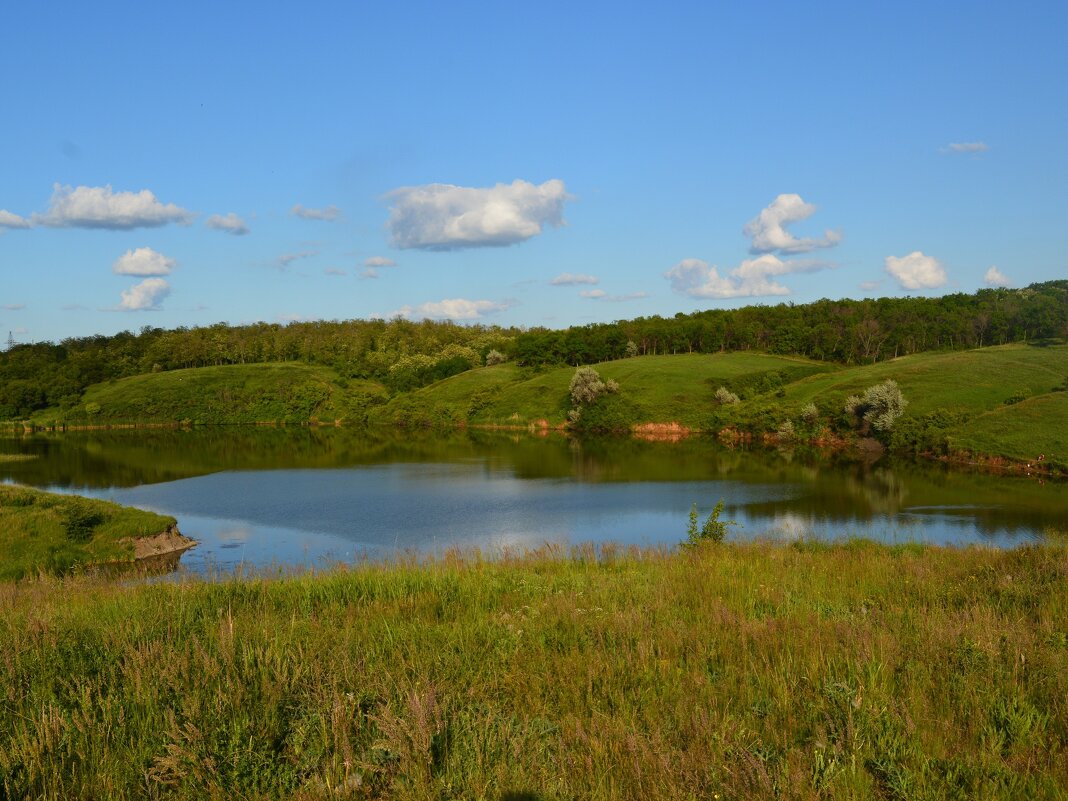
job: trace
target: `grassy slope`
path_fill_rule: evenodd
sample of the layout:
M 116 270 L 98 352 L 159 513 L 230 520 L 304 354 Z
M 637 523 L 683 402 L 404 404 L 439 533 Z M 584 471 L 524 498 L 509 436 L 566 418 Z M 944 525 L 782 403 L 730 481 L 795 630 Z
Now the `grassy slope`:
M 35 574 L 39 571 L 63 572 L 78 565 L 129 559 L 133 557 L 133 545 L 118 540 L 158 534 L 176 523 L 173 518 L 98 500 L 54 494 L 12 485 L 0 485 L 0 579 L 12 579 Z
M 711 355 L 652 356 L 614 361 L 593 365 L 602 376 L 620 382 L 622 393 L 637 406 L 640 422 L 677 421 L 686 425 L 701 427 L 707 419 L 707 411 L 714 403 L 714 392 L 721 384 L 774 371 L 795 380 L 814 373 L 837 370 L 836 366 L 807 360 L 750 353 L 730 353 Z M 523 424 L 542 419 L 562 425 L 570 407 L 569 384 L 575 368 L 558 368 L 530 377 L 511 364 L 465 372 L 412 393 L 410 400 L 422 408 L 442 407 L 454 411 L 474 424 Z M 409 401 L 403 397 L 380 410 L 384 419 L 389 419 L 399 404 Z M 471 402 L 480 392 L 484 404 L 469 416 Z
M 953 446 L 987 454 L 1026 459 L 1045 453 L 1061 466 L 1068 464 L 1062 399 L 1048 394 L 1068 376 L 1068 346 L 1011 345 L 964 352 L 922 354 L 867 366 L 845 368 L 805 360 L 750 353 L 640 357 L 595 365 L 603 377 L 618 380 L 623 398 L 633 405 L 636 422 L 678 422 L 697 429 L 734 424 L 770 431 L 786 418 L 797 422 L 803 405 L 815 401 L 825 419 L 840 414 L 844 399 L 890 377 L 899 382 L 909 402 L 907 415 L 919 417 L 940 408 L 964 413 L 969 419 L 948 432 Z M 533 375 L 510 364 L 472 370 L 385 402 L 385 389 L 371 381 L 341 381 L 331 369 L 290 363 L 203 368 L 145 375 L 89 388 L 83 404 L 99 404 L 100 412 L 81 421 L 102 422 L 178 421 L 216 422 L 305 421 L 311 418 L 361 420 L 370 408 L 373 421 L 469 422 L 475 424 L 526 424 L 543 418 L 556 426 L 565 422 L 569 406 L 568 385 L 574 368 L 558 368 Z M 776 372 L 787 382 L 782 394 L 752 395 L 736 407 L 718 407 L 713 396 L 718 385 L 752 388 L 759 377 Z M 1032 399 L 1005 408 L 1004 401 L 1021 392 L 1030 394 Z M 36 416 L 38 421 L 58 418 L 53 411 Z
M 1068 549 L 1055 547 L 1016 550 L 892 548 L 856 543 L 836 546 L 725 545 L 677 555 L 629 552 L 608 560 L 529 558 L 493 563 L 452 559 L 430 566 L 366 566 L 347 572 L 284 579 L 127 586 L 85 580 L 0 586 L 0 787 L 5 797 L 52 799 L 110 798 L 463 799 L 860 799 L 1065 798 L 1068 790 Z
M 1039 456 L 1045 457 L 1042 461 L 1054 461 L 1060 464 L 1068 464 L 1068 392 L 1063 391 L 1034 397 L 1010 406 L 1003 406 L 981 415 L 954 431 L 951 438 L 954 447 L 978 453 L 991 453 L 1029 462 L 1037 462 Z
M 189 369 L 142 375 L 90 387 L 86 392 L 78 409 L 64 417 L 68 420 L 95 422 L 149 422 L 190 420 L 205 423 L 240 423 L 284 420 L 304 423 L 314 416 L 324 421 L 348 417 L 359 413 L 362 404 L 383 394 L 383 388 L 374 382 L 351 380 L 339 383 L 339 376 L 331 368 L 290 363 L 277 364 L 235 365 Z M 65 419 L 57 410 L 48 410 L 34 415 L 37 421 Z M 93 404 L 99 405 L 99 412 L 87 414 L 84 408 Z
M 832 374 L 817 375 L 797 382 L 788 388 L 783 403 L 799 408 L 809 401 L 833 403 L 836 407 L 849 395 L 862 393 L 866 387 L 890 379 L 897 381 L 909 401 L 908 414 L 921 415 L 941 407 L 977 413 L 995 409 L 1016 392 L 1023 390 L 1035 395 L 1048 392 L 1068 376 L 1068 346 L 1037 347 L 1022 345 L 1008 345 L 977 350 L 913 355 L 873 365 L 849 368 Z

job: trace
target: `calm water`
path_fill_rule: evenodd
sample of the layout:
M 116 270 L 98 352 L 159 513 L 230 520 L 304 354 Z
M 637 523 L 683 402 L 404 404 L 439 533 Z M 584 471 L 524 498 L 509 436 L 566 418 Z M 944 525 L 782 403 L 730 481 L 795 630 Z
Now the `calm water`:
M 34 460 L 0 464 L 0 479 L 62 491 L 73 491 L 176 516 L 182 532 L 202 542 L 181 561 L 188 570 L 285 565 L 309 566 L 389 555 L 399 550 L 438 551 L 456 545 L 496 552 L 503 548 L 604 541 L 644 544 L 673 544 L 684 538 L 689 508 L 694 501 L 705 515 L 719 498 L 726 500 L 726 517 L 739 523 L 732 537 L 777 539 L 866 537 L 887 542 L 984 543 L 1006 548 L 1039 539 L 1048 527 L 1064 528 L 1068 519 L 1067 485 L 954 471 L 929 464 L 837 462 L 802 453 L 730 451 L 702 439 L 670 444 L 627 441 L 572 442 L 558 435 L 543 438 L 474 432 L 449 435 L 338 429 L 274 429 L 218 428 L 187 431 L 159 430 L 38 435 L 0 440 L 0 453 L 34 454 Z

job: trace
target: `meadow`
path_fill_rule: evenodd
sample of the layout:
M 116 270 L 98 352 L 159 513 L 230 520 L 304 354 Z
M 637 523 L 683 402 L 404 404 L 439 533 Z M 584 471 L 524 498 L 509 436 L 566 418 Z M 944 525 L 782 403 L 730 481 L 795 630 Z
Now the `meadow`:
M 1057 544 L 1009 551 L 878 545 L 855 541 L 833 545 L 708 544 L 686 551 L 581 548 L 483 560 L 475 554 L 341 568 L 320 575 L 258 576 L 127 585 L 84 577 L 0 584 L 0 798 L 487 799 L 1057 799 L 1068 794 L 1068 549 Z

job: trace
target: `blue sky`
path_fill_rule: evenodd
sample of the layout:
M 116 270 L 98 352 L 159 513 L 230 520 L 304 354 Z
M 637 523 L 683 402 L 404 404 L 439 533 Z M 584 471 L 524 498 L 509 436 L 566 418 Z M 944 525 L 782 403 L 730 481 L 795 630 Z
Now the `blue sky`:
M 943 293 L 1064 278 L 1068 209 L 1068 3 L 727 4 L 559 3 L 292 4 L 16 4 L 0 27 L 0 332 L 27 342 L 158 326 L 396 315 L 549 327 L 709 308 L 845 297 Z

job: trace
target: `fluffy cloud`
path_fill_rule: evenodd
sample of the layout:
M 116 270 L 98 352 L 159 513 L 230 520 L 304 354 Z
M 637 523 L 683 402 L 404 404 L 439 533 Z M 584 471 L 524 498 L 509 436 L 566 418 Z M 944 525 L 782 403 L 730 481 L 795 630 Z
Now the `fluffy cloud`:
M 595 285 L 599 283 L 599 279 L 595 276 L 584 274 L 580 274 L 562 273 L 551 280 L 551 285 L 558 286 L 585 285 Z
M 823 238 L 796 238 L 786 230 L 786 225 L 806 219 L 815 212 L 817 206 L 804 202 L 798 194 L 779 194 L 771 204 L 761 211 L 759 215 L 744 226 L 743 233 L 751 239 L 750 252 L 756 254 L 777 252 L 781 254 L 792 254 L 809 252 L 813 250 L 832 247 L 838 244 L 841 239 L 841 233 L 827 230 Z
M 563 206 L 569 198 L 562 180 L 554 179 L 538 185 L 521 180 L 486 188 L 477 188 L 440 184 L 397 188 L 386 196 L 393 204 L 387 224 L 393 245 L 402 249 L 415 248 L 440 251 L 476 247 L 513 245 L 540 234 L 544 225 L 563 226 Z
M 148 189 L 137 192 L 114 192 L 111 186 L 97 187 L 80 186 L 75 188 L 58 184 L 53 185 L 53 193 L 48 212 L 42 215 L 34 214 L 33 223 L 53 227 L 70 227 L 116 229 L 132 229 L 142 227 L 159 227 L 173 222 L 183 224 L 191 222 L 193 214 L 173 204 L 163 204 Z
M 207 227 L 216 230 L 222 231 L 236 236 L 240 236 L 248 234 L 250 230 L 245 222 L 233 212 L 232 212 L 224 216 L 222 215 L 212 215 L 206 222 Z
M 23 229 L 32 227 L 30 221 L 20 216 L 2 209 L 0 209 L 0 229 L 5 228 L 21 228 Z
M 324 274 L 332 276 L 344 276 L 348 274 L 345 270 L 337 268 L 327 268 L 324 270 Z
M 148 247 L 144 247 L 133 250 L 129 250 L 114 262 L 112 268 L 114 273 L 122 275 L 145 276 L 161 276 L 170 274 L 176 265 L 176 261 Z
M 121 299 L 117 310 L 128 311 L 151 310 L 159 309 L 159 303 L 170 294 L 170 286 L 163 278 L 148 278 L 128 289 L 121 292 Z
M 386 257 L 378 256 L 374 256 L 364 260 L 364 266 L 368 268 L 391 267 L 396 266 L 396 262 L 393 260 Z
M 869 280 L 871 281 L 860 282 L 859 287 L 862 291 L 869 292 L 873 292 L 879 289 L 884 281 L 880 280 Z
M 970 154 L 981 153 L 989 150 L 989 146 L 985 142 L 973 142 L 951 143 L 946 147 L 942 149 L 944 153 L 961 154 Z
M 765 254 L 752 259 L 744 260 L 740 266 L 721 276 L 717 268 L 700 259 L 686 259 L 678 263 L 664 274 L 670 281 L 674 291 L 693 297 L 706 298 L 730 298 L 786 295 L 791 293 L 791 289 L 775 281 L 773 277 L 797 273 L 812 272 L 833 266 L 825 262 L 815 261 L 784 261 L 771 254 Z
M 340 210 L 337 206 L 332 205 L 319 209 L 305 207 L 299 204 L 295 204 L 290 211 L 291 215 L 304 219 L 322 221 L 335 221 L 340 215 Z
M 988 286 L 995 287 L 1006 287 L 1011 285 L 1010 279 L 995 266 L 991 266 L 986 272 L 984 276 L 984 281 Z
M 367 267 L 361 272 L 361 277 L 367 279 L 379 279 L 379 274 L 378 270 L 373 267 Z
M 416 307 L 405 306 L 391 314 L 390 317 L 400 316 L 407 318 L 418 318 L 464 320 L 480 319 L 486 315 L 503 311 L 509 309 L 512 303 L 483 300 L 470 300 L 458 298 L 424 303 Z
M 885 270 L 896 280 L 903 289 L 913 290 L 938 288 L 944 286 L 947 282 L 947 274 L 939 261 L 917 250 L 901 258 L 890 256 L 885 258 Z
M 593 299 L 600 299 L 606 297 L 607 292 L 601 289 L 595 289 L 593 290 L 584 290 L 579 293 L 581 297 Z
M 7 311 L 18 311 L 23 310 L 26 308 L 25 304 L 17 303 L 15 304 L 6 304 L 0 307 L 0 309 Z

